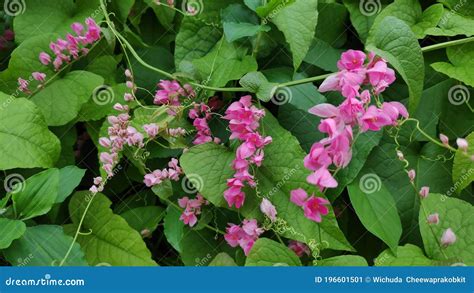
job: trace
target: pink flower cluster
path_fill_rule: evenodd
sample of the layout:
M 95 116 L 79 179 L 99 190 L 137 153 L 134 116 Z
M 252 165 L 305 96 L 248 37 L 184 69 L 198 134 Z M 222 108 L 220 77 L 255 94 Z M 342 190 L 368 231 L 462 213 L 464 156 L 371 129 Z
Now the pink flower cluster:
M 191 98 L 195 96 L 195 92 L 191 86 L 192 85 L 186 84 L 182 87 L 176 80 L 171 81 L 167 80 L 161 80 L 158 84 L 158 89 L 155 94 L 154 104 L 159 105 L 166 105 L 170 106 L 168 113 L 173 116 L 176 115 L 176 111 L 173 108 L 181 106 L 181 98 Z
M 291 196 L 290 198 L 293 203 L 303 208 L 305 217 L 318 223 L 322 221 L 322 215 L 328 215 L 329 209 L 324 205 L 328 205 L 331 203 L 327 199 L 320 197 L 315 197 L 314 194 L 308 197 L 308 195 L 306 191 L 300 188 L 291 191 Z
M 295 254 L 299 257 L 301 257 L 306 254 L 307 255 L 309 256 L 310 255 L 310 251 L 309 247 L 305 244 L 301 242 L 297 241 L 291 240 L 288 245 L 288 248 L 295 252 Z
M 229 206 L 239 208 L 244 204 L 245 198 L 245 194 L 242 190 L 246 182 L 250 187 L 255 187 L 255 183 L 253 175 L 249 171 L 250 164 L 254 164 L 260 166 L 264 158 L 263 148 L 272 141 L 272 137 L 263 137 L 258 133 L 259 121 L 265 114 L 264 110 L 259 109 L 252 105 L 251 96 L 244 96 L 238 101 L 231 104 L 226 111 L 226 115 L 224 119 L 229 120 L 229 126 L 232 133 L 229 139 L 237 139 L 243 142 L 237 149 L 236 153 L 236 157 L 233 162 L 232 167 L 236 172 L 233 178 L 227 180 L 228 189 L 224 192 L 224 196 Z
M 193 227 L 197 222 L 197 216 L 201 214 L 201 209 L 202 205 L 207 205 L 210 203 L 202 197 L 203 196 L 198 194 L 195 199 L 190 199 L 187 197 L 185 197 L 178 199 L 178 203 L 180 207 L 184 209 L 184 210 L 180 217 L 180 220 L 184 222 L 185 225 L 190 225 L 188 226 Z
M 83 25 L 77 22 L 71 25 L 72 30 L 75 32 L 75 36 L 69 33 L 66 36 L 66 40 L 60 38 L 55 42 L 51 42 L 49 46 L 55 57 L 53 59 L 50 54 L 42 51 L 39 55 L 39 60 L 43 65 L 47 66 L 52 63 L 55 71 L 58 71 L 64 63 L 69 63 L 74 59 L 78 59 L 82 55 L 87 54 L 89 50 L 88 46 L 94 43 L 100 39 L 101 29 L 92 18 L 87 18 L 85 21 L 87 27 L 86 31 Z M 30 83 L 26 80 L 19 77 L 18 82 L 19 85 L 18 89 L 26 94 L 30 94 L 31 92 L 28 87 Z M 41 72 L 33 72 L 31 77 L 41 83 L 37 87 L 42 87 L 46 79 L 46 74 Z
M 172 158 L 170 162 L 168 162 L 168 167 L 170 168 L 165 168 L 161 170 L 156 170 L 151 173 L 145 175 L 144 178 L 144 182 L 147 187 L 153 187 L 153 186 L 161 184 L 164 180 L 169 179 L 174 181 L 178 181 L 179 180 L 179 176 L 183 174 L 183 173 L 182 169 L 178 166 L 178 161 L 176 158 Z
M 100 145 L 110 150 L 109 151 L 100 153 L 99 158 L 102 164 L 102 168 L 107 174 L 109 178 L 114 176 L 113 168 L 118 162 L 119 158 L 119 154 L 123 149 L 125 145 L 134 146 L 141 148 L 144 146 L 143 139 L 144 141 L 144 136 L 135 128 L 129 125 L 130 123 L 129 107 L 125 105 L 116 104 L 113 109 L 121 109 L 122 113 L 117 116 L 109 116 L 108 121 L 111 126 L 108 129 L 108 133 L 109 137 L 101 137 L 99 140 Z
M 216 143 L 220 143 L 220 138 L 212 138 L 212 134 L 208 122 L 211 118 L 211 111 L 210 107 L 203 103 L 199 104 L 194 104 L 194 108 L 190 110 L 188 114 L 189 118 L 193 120 L 193 126 L 197 129 L 197 134 L 194 140 L 193 139 L 193 144 L 196 145 L 207 143 L 213 141 Z
M 258 222 L 254 219 L 249 220 L 244 219 L 241 226 L 233 224 L 229 224 L 229 226 L 226 230 L 226 233 L 224 237 L 227 242 L 231 247 L 235 247 L 239 246 L 243 249 L 246 256 L 247 256 L 253 246 L 255 242 L 264 231 L 263 229 L 258 227 Z

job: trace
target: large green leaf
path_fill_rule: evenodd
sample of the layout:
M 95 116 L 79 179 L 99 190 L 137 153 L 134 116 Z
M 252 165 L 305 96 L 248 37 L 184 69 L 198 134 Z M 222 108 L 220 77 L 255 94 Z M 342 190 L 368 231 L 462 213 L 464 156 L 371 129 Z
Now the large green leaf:
M 451 10 L 445 9 L 442 17 L 437 27 L 432 28 L 427 30 L 427 34 L 437 36 L 450 36 L 463 35 L 470 36 L 474 35 L 474 19 L 455 13 Z
M 453 164 L 453 179 L 454 185 L 457 191 L 460 192 L 474 181 L 474 162 L 469 154 L 474 154 L 474 132 L 467 136 L 466 139 L 469 145 L 467 154 L 463 152 L 465 151 L 459 150 L 456 152 Z
M 84 233 L 79 235 L 78 240 L 85 253 L 87 261 L 91 265 L 96 265 L 105 263 L 114 266 L 152 266 L 157 264 L 151 258 L 151 254 L 142 239 L 139 233 L 129 226 L 123 218 L 114 214 L 110 208 L 111 202 L 105 195 L 98 193 L 90 204 L 88 211 L 84 218 L 81 231 L 90 231 L 90 233 Z M 82 217 L 91 199 L 91 192 L 77 192 L 72 198 L 69 204 L 69 209 L 73 224 L 65 227 L 66 233 L 70 235 L 74 235 L 81 217 Z
M 342 256 L 337 256 L 329 258 L 324 259 L 318 262 L 318 266 L 368 266 L 368 264 L 366 260 L 362 257 L 357 255 L 340 255 Z
M 200 74 L 203 80 L 206 80 L 210 86 L 225 86 L 228 81 L 240 79 L 245 73 L 257 70 L 258 65 L 254 57 L 246 54 L 248 50 L 228 42 L 223 37 L 208 54 L 201 58 L 193 60 L 192 62 L 194 66 Z
M 465 16 L 474 17 L 474 2 L 466 0 L 436 0 L 444 4 L 454 12 L 461 14 Z
M 167 209 L 167 213 L 164 219 L 164 224 L 163 222 L 164 229 L 164 233 L 168 242 L 170 243 L 173 248 L 179 252 L 181 252 L 181 248 L 180 243 L 183 236 L 184 230 L 184 223 L 179 219 L 181 215 L 181 211 L 175 207 L 170 205 Z
M 131 209 L 121 214 L 121 215 L 127 222 L 130 226 L 139 232 L 146 231 L 153 232 L 157 227 L 159 223 L 165 215 L 165 211 L 163 208 L 156 206 L 147 206 L 141 207 Z
M 87 103 L 83 104 L 79 112 L 78 116 L 78 120 L 81 121 L 99 120 L 109 115 L 115 114 L 118 112 L 112 108 L 115 103 L 123 103 L 124 99 L 123 100 L 124 94 L 130 91 L 125 84 L 118 84 L 113 86 L 107 86 L 105 85 L 101 87 L 95 88 L 92 93 L 92 97 Z
M 64 201 L 73 191 L 80 183 L 86 171 L 85 169 L 81 169 L 75 166 L 67 166 L 59 170 L 59 188 L 57 197 L 55 203 L 60 203 Z
M 422 249 L 414 245 L 410 244 L 406 244 L 405 246 L 400 246 L 397 248 L 397 252 L 396 256 L 390 249 L 388 249 L 382 252 L 375 260 L 375 266 L 433 266 L 434 262 L 425 256 Z
M 230 257 L 227 253 L 223 252 L 218 254 L 217 254 L 212 261 L 208 266 L 237 266 L 237 265 L 232 257 Z
M 295 2 L 286 6 L 282 9 L 278 11 L 274 17 L 270 19 L 285 36 L 286 40 L 290 47 L 293 57 L 293 65 L 296 70 L 300 65 L 307 53 L 311 45 L 315 32 L 318 19 L 318 14 L 317 10 L 318 0 L 295 0 Z
M 25 187 L 12 195 L 13 201 L 14 209 L 18 218 L 25 220 L 41 215 L 46 214 L 51 208 L 58 198 L 60 173 L 59 170 L 54 168 L 36 174 L 27 179 L 22 185 Z
M 50 225 L 38 225 L 40 226 L 28 227 L 21 238 L 14 241 L 10 247 L 4 251 L 5 258 L 14 266 L 58 266 L 64 258 L 73 242 L 73 238 L 64 234 L 62 227 Z M 88 265 L 84 258 L 84 255 L 79 244 L 74 243 L 71 250 L 68 258 L 64 261 L 63 265 L 68 266 L 86 266 Z
M 238 4 L 230 5 L 225 9 L 221 12 L 222 17 L 224 33 L 227 41 L 230 42 L 246 37 L 250 37 L 254 36 L 258 33 L 264 31 L 268 32 L 271 28 L 269 26 L 261 25 L 260 26 L 258 17 L 247 8 L 242 5 Z
M 438 62 L 431 65 L 435 70 L 457 80 L 461 81 L 470 86 L 474 87 L 474 76 L 472 73 L 472 69 L 474 65 L 474 43 L 465 44 L 447 48 L 447 53 L 450 63 L 444 62 Z
M 256 241 L 251 250 L 246 260 L 245 266 L 301 266 L 301 262 L 294 252 L 287 247 L 280 243 L 274 241 L 267 238 L 261 238 Z
M 9 247 L 11 245 L 12 241 L 19 238 L 24 234 L 26 230 L 26 226 L 24 222 L 19 220 L 15 220 L 4 218 L 0 218 L 0 233 L 2 236 L 0 239 L 0 249 L 4 249 Z
M 228 245 L 224 241 L 220 241 L 216 240 L 215 234 L 216 233 L 208 230 L 201 230 L 197 231 L 188 229 L 186 228 L 183 236 L 180 242 L 181 251 L 180 255 L 183 262 L 185 266 L 208 266 L 215 256 L 224 249 Z
M 269 102 L 272 97 L 277 89 L 277 83 L 269 82 L 263 73 L 254 71 L 248 73 L 243 76 L 239 82 L 241 86 L 245 88 L 248 91 L 256 94 L 257 98 L 265 102 Z
M 15 40 L 19 43 L 29 38 L 39 34 L 54 33 L 64 35 L 72 30 L 70 27 L 72 23 L 77 22 L 83 23 L 87 17 L 92 17 L 98 20 L 103 19 L 103 14 L 99 12 L 99 0 L 80 0 L 76 1 L 70 0 L 64 0 L 60 1 L 54 0 L 28 0 L 18 2 L 25 12 L 14 18 L 14 22 Z
M 356 30 L 361 40 L 364 41 L 367 39 L 370 30 L 378 14 L 383 7 L 381 2 L 362 2 L 359 0 L 343 0 L 343 2 L 350 14 L 350 19 L 352 24 Z M 369 4 L 367 9 L 361 9 L 361 2 L 362 4 L 366 3 Z
M 42 115 L 38 108 L 31 102 L 23 98 L 17 99 L 7 96 L 0 92 L 0 109 L 0 146 L 2 154 L 2 158 L 0 161 L 0 170 L 4 170 L 16 168 L 52 167 L 58 158 L 60 151 L 60 143 L 57 137 L 49 131 Z
M 379 177 L 369 169 L 364 169 L 358 179 L 351 183 L 348 187 L 349 196 L 352 204 L 358 217 L 366 229 L 385 242 L 395 253 L 402 233 L 402 225 L 397 211 L 396 204 L 388 189 L 382 183 Z
M 339 60 L 343 50 L 334 48 L 326 42 L 320 39 L 315 38 L 307 54 L 304 59 L 305 62 L 314 65 L 323 69 L 327 71 L 334 72 L 338 71 L 337 65 L 337 61 Z
M 408 25 L 398 18 L 391 16 L 387 16 L 376 26 L 372 27 L 367 41 L 366 50 L 374 52 L 387 60 L 399 73 L 408 85 L 409 91 L 409 108 L 412 113 L 416 110 L 420 100 L 423 88 L 424 72 L 424 66 L 423 57 L 420 46 L 415 36 Z
M 103 84 L 103 78 L 95 74 L 85 71 L 72 71 L 60 79 L 55 81 L 41 90 L 30 99 L 38 105 L 44 116 L 48 125 L 55 126 L 63 125 L 75 119 L 82 107 L 89 99 L 93 94 L 96 88 Z
M 447 197 L 443 194 L 430 194 L 423 202 L 424 210 L 420 210 L 419 219 L 420 229 L 426 253 L 431 258 L 437 260 L 457 263 L 460 262 L 469 265 L 474 265 L 474 238 L 471 236 L 474 235 L 474 209 L 472 205 L 459 199 Z M 455 234 L 457 239 L 455 243 L 445 248 L 441 247 L 440 243 L 443 232 L 450 227 Z M 427 215 L 439 213 L 439 223 L 436 225 L 427 223 Z
M 422 11 L 421 4 L 415 0 L 396 0 L 395 2 L 387 6 L 377 17 L 373 25 L 375 27 L 379 26 L 381 21 L 388 16 L 393 16 L 405 22 L 409 26 L 417 38 L 421 39 L 425 37 L 428 29 L 436 27 L 444 12 L 443 5 L 439 4 L 436 4 L 429 7 L 424 11 Z

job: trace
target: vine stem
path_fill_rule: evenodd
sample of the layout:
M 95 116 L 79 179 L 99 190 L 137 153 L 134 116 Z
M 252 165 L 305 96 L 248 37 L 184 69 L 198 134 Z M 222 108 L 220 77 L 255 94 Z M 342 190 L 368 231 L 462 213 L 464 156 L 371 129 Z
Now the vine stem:
M 472 42 L 474 41 L 474 37 L 468 37 L 470 38 L 465 38 L 463 39 L 445 42 L 438 44 L 428 46 L 421 48 L 421 51 L 424 52 L 428 52 L 440 49 L 463 44 L 467 43 Z

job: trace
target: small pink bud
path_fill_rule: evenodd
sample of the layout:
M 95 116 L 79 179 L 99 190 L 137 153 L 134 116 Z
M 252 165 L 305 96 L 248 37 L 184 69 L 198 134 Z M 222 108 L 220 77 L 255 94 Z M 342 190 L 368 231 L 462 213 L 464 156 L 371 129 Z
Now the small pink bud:
M 416 171 L 413 169 L 412 169 L 408 171 L 408 176 L 411 182 L 413 182 L 415 180 L 416 176 Z
M 441 133 L 439 136 L 440 140 L 444 145 L 449 146 L 449 138 L 445 135 Z
M 37 72 L 33 72 L 32 75 L 33 78 L 38 81 L 42 83 L 44 83 L 46 78 L 46 74 L 45 73 Z
M 468 144 L 467 140 L 462 138 L 458 138 L 456 141 L 457 145 L 458 145 L 459 149 L 465 152 L 467 152 L 468 148 Z
M 129 102 L 133 100 L 133 95 L 129 93 L 125 93 L 124 96 L 124 100 L 127 102 Z
M 111 144 L 111 142 L 109 138 L 103 137 L 99 139 L 99 144 L 104 147 L 106 148 L 110 148 Z
M 94 184 L 97 185 L 101 184 L 102 182 L 102 177 L 95 177 L 94 180 Z
M 128 82 L 127 80 L 126 85 L 128 88 L 133 89 L 134 87 L 134 86 L 133 82 L 129 81 Z
M 260 209 L 273 223 L 276 219 L 277 212 L 275 207 L 268 199 L 264 198 L 263 199 L 260 205 Z
M 427 186 L 423 186 L 420 191 L 419 194 L 422 198 L 424 198 L 428 197 L 430 188 Z
M 120 111 L 128 111 L 128 106 L 124 105 L 119 104 L 121 103 L 116 103 L 113 107 L 115 110 Z
M 95 194 L 99 191 L 98 190 L 97 187 L 95 185 L 93 186 L 88 190 L 92 193 Z
M 125 75 L 127 78 L 131 78 L 132 76 L 132 74 L 130 70 L 128 69 L 125 70 Z
M 149 124 L 143 125 L 143 128 L 149 137 L 153 138 L 154 137 L 158 134 L 159 128 L 156 124 L 152 123 L 153 124 Z
M 439 215 L 438 213 L 434 213 L 434 214 L 429 215 L 427 219 L 427 221 L 429 224 L 433 224 L 437 225 L 439 222 Z
M 405 159 L 403 153 L 401 151 L 397 151 L 397 156 L 400 161 L 404 161 Z
M 49 65 L 51 61 L 51 56 L 44 52 L 41 52 L 39 55 L 39 59 L 42 64 L 45 65 Z
M 441 244 L 446 247 L 455 243 L 457 238 L 455 234 L 450 227 L 443 232 L 441 239 Z

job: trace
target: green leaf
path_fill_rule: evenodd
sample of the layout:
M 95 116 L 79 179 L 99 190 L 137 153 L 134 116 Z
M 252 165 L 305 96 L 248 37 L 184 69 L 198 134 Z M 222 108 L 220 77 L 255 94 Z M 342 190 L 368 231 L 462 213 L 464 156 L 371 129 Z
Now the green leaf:
M 184 224 L 180 219 L 181 213 L 178 209 L 173 206 L 168 206 L 166 215 L 164 218 L 164 233 L 167 240 L 176 251 L 181 252 L 181 245 L 180 243 L 184 233 Z
M 474 17 L 474 2 L 461 0 L 463 1 L 457 0 L 436 0 L 444 4 L 453 11 L 457 13 L 461 14 L 465 16 Z
M 392 16 L 388 16 L 381 20 L 379 25 L 373 27 L 370 32 L 366 47 L 368 51 L 372 51 L 387 60 L 400 74 L 407 84 L 409 89 L 409 110 L 413 113 L 416 109 L 420 100 L 423 89 L 424 73 L 424 66 L 423 57 L 420 46 L 415 36 L 408 26 L 402 21 Z
M 272 98 L 274 94 L 277 89 L 278 84 L 269 82 L 263 73 L 259 72 L 249 72 L 242 77 L 239 82 L 241 86 L 250 92 L 255 93 L 258 99 L 263 100 L 261 101 L 268 102 Z
M 411 29 L 418 39 L 423 39 L 426 35 L 428 29 L 436 27 L 444 12 L 443 5 L 439 4 L 436 4 L 429 7 L 424 11 L 422 11 L 421 4 L 415 0 L 396 0 L 395 2 L 387 6 L 377 17 L 372 27 L 377 27 L 385 17 L 392 16 L 404 21 Z
M 112 11 L 117 13 L 115 15 L 120 21 L 125 22 L 135 2 L 135 0 L 121 0 L 119 1 L 110 1 L 108 4 L 107 8 Z M 154 6 L 160 6 L 158 5 L 154 4 L 156 5 Z
M 410 244 L 406 244 L 405 246 L 399 246 L 397 249 L 397 253 L 395 256 L 390 249 L 384 250 L 375 260 L 375 266 L 433 266 L 434 262 L 425 256 L 422 249 L 414 245 Z
M 358 179 L 351 183 L 348 187 L 349 196 L 352 204 L 358 217 L 366 229 L 386 243 L 392 250 L 395 254 L 402 232 L 402 225 L 397 211 L 396 204 L 388 189 L 382 183 L 380 177 L 373 173 L 368 169 L 364 169 Z
M 51 33 L 56 33 L 62 35 L 73 32 L 70 27 L 72 23 L 77 22 L 84 23 L 85 19 L 92 16 L 97 21 L 103 19 L 103 14 L 99 12 L 99 0 L 77 0 L 79 1 L 67 0 L 60 1 L 54 0 L 27 0 L 20 2 L 25 12 L 15 17 L 13 23 L 15 34 L 15 38 L 16 42 L 20 43 L 31 37 L 38 35 L 38 33 L 44 34 Z M 44 20 L 47 16 L 47 21 Z
M 248 72 L 257 70 L 258 65 L 254 57 L 247 55 L 246 56 L 247 50 L 234 44 L 229 43 L 222 38 L 207 55 L 199 59 L 195 59 L 192 63 L 200 74 L 203 80 L 208 80 L 208 85 L 217 87 L 224 86 L 230 81 L 239 79 Z
M 176 13 L 175 10 L 169 8 L 164 5 L 157 5 L 155 0 L 144 0 L 144 1 L 148 6 L 152 8 L 155 14 L 159 21 L 165 28 L 170 29 L 173 27 L 173 21 Z
M 245 5 L 251 9 L 251 10 L 256 12 L 256 11 L 258 7 L 263 6 L 263 0 L 244 0 Z
M 334 72 L 338 71 L 337 64 L 338 59 L 339 60 L 343 50 L 333 48 L 333 47 L 324 41 L 317 38 L 315 38 L 307 54 L 304 59 L 305 62 L 316 66 L 327 71 Z
M 318 0 L 295 0 L 295 2 L 286 6 L 278 12 L 276 14 L 271 20 L 284 35 L 293 55 L 293 65 L 295 70 L 299 68 L 311 45 L 315 32 L 318 19 L 318 14 L 317 10 Z
M 114 214 L 110 208 L 111 202 L 105 195 L 98 193 L 92 200 L 83 221 L 81 231 L 90 231 L 90 233 L 80 234 L 77 240 L 85 253 L 87 261 L 91 265 L 96 265 L 105 263 L 114 266 L 153 266 L 157 264 L 152 260 L 150 251 L 148 250 L 139 233 L 129 226 L 123 218 Z M 77 192 L 73 196 L 69 204 L 69 210 L 73 224 L 65 227 L 66 233 L 70 235 L 74 235 L 77 229 L 77 225 L 91 199 L 91 192 Z
M 455 13 L 451 10 L 445 9 L 442 17 L 437 27 L 432 28 L 427 30 L 426 33 L 430 35 L 439 36 L 452 36 L 461 35 L 470 36 L 474 35 L 474 19 Z
M 40 226 L 28 227 L 21 238 L 14 241 L 10 247 L 4 251 L 5 258 L 14 266 L 58 266 L 68 251 L 74 239 L 64 234 L 62 227 L 50 225 L 38 225 Z M 63 265 L 68 266 L 86 266 L 88 265 L 84 258 L 84 255 L 79 244 L 74 243 L 70 252 L 69 256 Z
M 343 2 L 350 14 L 350 19 L 352 24 L 356 30 L 361 40 L 364 41 L 367 39 L 370 29 L 378 14 L 383 7 L 381 2 L 377 2 L 377 5 L 369 6 L 370 10 L 365 11 L 360 8 L 362 2 L 359 0 L 343 0 Z M 369 1 L 364 3 L 370 3 Z
M 159 223 L 165 215 L 165 211 L 163 208 L 156 206 L 147 206 L 143 207 L 140 207 L 128 210 L 120 215 L 127 221 L 127 222 L 131 227 L 139 232 L 146 231 L 153 232 L 157 227 Z
M 0 233 L 2 236 L 0 239 L 0 249 L 6 249 L 11 245 L 12 241 L 19 238 L 24 234 L 26 230 L 26 226 L 24 222 L 19 220 L 15 220 L 4 218 L 0 218 Z
M 103 78 L 105 83 L 111 85 L 115 85 L 115 81 L 117 73 L 118 73 L 117 68 L 119 61 L 111 55 L 104 55 L 95 58 L 86 66 L 85 70 L 92 73 L 99 75 Z
M 59 186 L 58 195 L 54 203 L 60 203 L 64 201 L 74 190 L 80 183 L 86 171 L 85 169 L 81 169 L 75 166 L 68 166 L 59 170 Z
M 218 254 L 217 254 L 208 266 L 216 266 L 221 267 L 223 266 L 228 267 L 233 266 L 237 266 L 237 265 L 232 257 L 230 257 L 227 253 L 223 252 Z
M 337 48 L 342 47 L 346 43 L 349 30 L 347 30 L 347 21 L 348 12 L 345 6 L 341 4 L 337 3 L 322 3 L 325 1 L 319 1 L 318 12 L 319 10 L 319 15 L 318 19 L 315 33 L 315 37 Z
M 444 62 L 438 62 L 431 65 L 435 70 L 457 80 L 461 81 L 470 86 L 474 87 L 474 76 L 472 73 L 472 68 L 474 65 L 474 43 L 465 44 L 447 48 L 447 53 L 450 63 Z
M 385 135 L 380 144 L 373 150 L 368 159 L 365 167 L 374 171 L 380 178 L 384 185 L 390 192 L 395 201 L 402 223 L 404 234 L 401 238 L 412 243 L 419 243 L 421 240 L 418 230 L 419 197 L 418 192 L 412 186 L 404 169 L 404 165 L 397 157 L 395 144 L 392 137 Z M 420 188 L 423 186 L 429 186 L 432 192 L 445 192 L 453 186 L 450 171 L 452 169 L 450 160 L 446 162 L 438 158 L 443 157 L 450 157 L 446 150 L 432 144 L 426 144 L 423 148 L 415 142 L 410 142 L 410 138 L 413 130 L 406 124 L 407 133 L 401 132 L 399 139 L 400 149 L 410 164 L 409 168 L 413 168 L 416 172 L 415 185 Z
M 340 255 L 342 256 L 337 256 L 329 258 L 324 259 L 318 262 L 318 266 L 350 266 L 352 267 L 357 266 L 368 266 L 368 264 L 366 260 L 362 257 L 357 255 Z
M 468 186 L 474 181 L 474 162 L 469 154 L 474 154 L 474 132 L 465 138 L 468 142 L 468 150 L 466 154 L 461 150 L 457 150 L 454 158 L 453 167 L 453 182 L 455 182 L 454 186 L 459 193 Z
M 60 151 L 60 143 L 57 137 L 49 131 L 39 109 L 31 102 L 23 98 L 17 99 L 7 96 L 0 92 L 0 109 L 0 147 L 2 150 L 2 160 L 0 160 L 0 170 L 4 170 L 16 168 L 52 167 L 58 158 Z
M 228 42 L 232 42 L 241 38 L 246 37 L 250 37 L 254 36 L 258 33 L 263 31 L 268 32 L 271 28 L 268 26 L 260 25 L 258 22 L 258 18 L 246 8 L 242 5 L 238 4 L 232 4 L 225 9 L 221 13 L 222 17 L 224 33 Z
M 218 253 L 222 251 L 222 248 L 226 248 L 227 244 L 225 241 L 220 241 L 216 240 L 214 232 L 207 230 L 201 230 L 197 231 L 193 230 L 185 229 L 184 235 L 180 241 L 181 252 L 180 255 L 183 262 L 185 266 L 207 266 Z
M 291 4 L 295 2 L 295 0 L 270 0 L 263 6 L 259 5 L 261 6 L 256 7 L 256 11 L 259 16 L 263 18 L 267 19 L 267 17 L 271 19 L 277 13 L 282 9 Z M 252 8 L 256 6 L 256 4 L 251 4 Z M 262 4 L 264 3 L 259 3 Z
M 23 183 L 24 189 L 20 190 L 12 195 L 14 209 L 18 218 L 25 220 L 41 215 L 46 214 L 51 208 L 58 198 L 59 186 L 60 181 L 59 180 L 60 174 L 58 169 L 54 168 L 35 174 L 29 178 Z
M 182 21 L 180 29 L 176 37 L 175 44 L 175 65 L 177 69 L 184 71 L 192 65 L 192 61 L 200 58 L 208 54 L 215 45 L 222 38 L 222 32 L 213 26 L 208 24 L 196 17 L 187 17 Z
M 96 88 L 103 84 L 103 78 L 93 73 L 83 71 L 74 71 L 67 74 L 62 78 L 55 81 L 41 90 L 30 99 L 38 106 L 44 115 L 48 125 L 57 126 L 66 124 L 76 118 L 82 107 L 89 99 L 93 94 Z
M 424 211 L 420 211 L 419 218 L 420 229 L 426 253 L 432 259 L 451 262 L 460 262 L 468 265 L 474 265 L 474 238 L 471 236 L 474 235 L 474 218 L 472 217 L 474 210 L 472 205 L 459 199 L 448 197 L 444 195 L 430 193 L 428 197 L 423 200 Z M 440 240 L 444 231 L 450 227 L 457 237 L 456 242 L 446 248 L 441 248 Z M 428 224 L 426 216 L 435 213 L 439 213 L 439 225 Z
M 157 195 L 158 197 L 162 199 L 166 199 L 173 195 L 173 190 L 172 185 L 170 180 L 166 180 L 161 183 L 161 184 L 153 186 L 152 189 L 153 193 Z
M 280 243 L 274 241 L 267 238 L 259 238 L 255 243 L 250 251 L 248 256 L 246 260 L 245 266 L 301 266 L 301 262 L 294 252 L 287 247 Z

